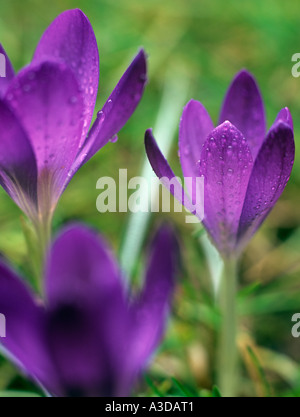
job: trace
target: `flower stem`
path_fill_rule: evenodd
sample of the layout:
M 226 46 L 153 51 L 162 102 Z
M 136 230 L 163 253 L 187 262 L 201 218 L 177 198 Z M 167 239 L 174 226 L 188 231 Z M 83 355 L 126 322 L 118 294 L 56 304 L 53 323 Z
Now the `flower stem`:
M 43 277 L 45 262 L 49 245 L 51 238 L 51 218 L 46 218 L 39 222 L 34 224 L 35 229 L 37 238 L 37 265 L 36 267 L 37 275 L 36 279 L 37 289 L 42 296 L 43 292 Z
M 236 340 L 236 330 L 237 326 L 236 305 L 237 275 L 237 260 L 233 259 L 226 259 L 224 262 L 224 266 L 220 292 L 220 307 L 222 315 L 222 321 L 220 331 L 219 354 L 218 377 L 218 383 L 222 396 L 227 397 L 234 397 L 236 394 L 236 384 L 238 368 L 238 364 Z

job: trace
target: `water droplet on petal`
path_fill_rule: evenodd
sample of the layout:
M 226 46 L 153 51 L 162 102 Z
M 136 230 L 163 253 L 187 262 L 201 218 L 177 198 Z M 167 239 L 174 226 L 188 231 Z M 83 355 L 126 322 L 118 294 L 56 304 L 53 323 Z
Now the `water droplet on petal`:
M 117 142 L 118 138 L 118 137 L 119 136 L 115 135 L 109 140 L 112 144 L 113 143 Z
M 23 91 L 27 93 L 30 92 L 31 88 L 31 85 L 29 84 L 25 84 L 23 88 Z
M 78 100 L 76 96 L 72 96 L 70 99 L 70 104 L 74 105 L 75 104 L 76 104 Z
M 184 153 L 187 157 L 189 155 L 190 151 L 190 150 L 189 146 L 185 146 L 184 149 Z
M 97 113 L 97 118 L 99 118 L 99 122 L 102 123 L 103 123 L 105 119 L 105 115 L 103 111 L 102 110 Z
M 28 76 L 28 80 L 32 81 L 33 80 L 34 80 L 36 76 L 35 72 L 31 71 L 32 72 L 29 72 Z

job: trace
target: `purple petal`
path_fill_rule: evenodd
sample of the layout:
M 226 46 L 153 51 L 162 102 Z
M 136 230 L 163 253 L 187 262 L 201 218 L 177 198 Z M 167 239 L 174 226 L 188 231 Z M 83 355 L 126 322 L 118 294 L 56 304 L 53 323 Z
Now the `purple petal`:
M 282 109 L 281 109 L 277 116 L 275 120 L 275 124 L 280 121 L 284 122 L 285 123 L 290 126 L 290 127 L 293 131 L 293 122 L 291 114 L 288 108 L 286 107 Z
M 46 278 L 46 291 L 50 311 L 48 323 L 49 343 L 64 389 L 65 395 L 118 395 L 120 389 L 119 382 L 126 351 L 126 336 L 128 316 L 117 265 L 110 251 L 105 244 L 91 230 L 78 226 L 73 226 L 63 233 L 55 242 L 49 256 Z
M 141 370 L 145 363 L 156 348 L 162 337 L 166 322 L 167 314 L 169 310 L 170 298 L 174 289 L 175 279 L 179 264 L 179 250 L 177 241 L 173 231 L 168 227 L 165 226 L 160 229 L 152 242 L 144 286 L 141 293 L 136 299 L 131 307 L 132 315 L 132 352 L 130 356 L 131 366 L 137 370 Z
M 11 63 L 3 47 L 0 42 L 0 98 L 3 97 L 11 80 L 13 79 L 14 75 L 14 71 Z
M 111 292 L 116 290 L 121 291 L 120 272 L 116 261 L 105 243 L 92 231 L 82 226 L 72 226 L 61 234 L 53 245 L 49 259 L 46 280 L 46 294 L 50 305 L 68 301 L 96 299 L 101 299 Z
M 48 343 L 63 389 L 60 395 L 69 396 L 115 396 L 120 394 L 119 379 L 122 374 L 124 358 L 123 350 L 126 345 L 126 321 L 127 317 L 123 299 L 109 296 L 99 299 L 97 304 L 92 299 L 90 304 L 69 303 L 64 302 L 49 310 L 47 323 Z
M 205 142 L 201 157 L 200 170 L 199 174 L 204 176 L 204 224 L 214 241 L 220 252 L 227 255 L 235 245 L 235 241 L 238 229 L 239 221 L 243 206 L 244 200 L 253 163 L 251 152 L 245 139 L 240 131 L 228 121 L 214 129 Z
M 39 177 L 39 203 L 41 211 L 48 210 L 54 207 L 63 189 L 65 182 L 72 174 L 70 170 L 78 151 L 83 125 L 82 115 L 83 111 L 83 103 L 75 77 L 70 69 L 59 64 L 51 63 L 44 63 L 35 67 L 28 67 L 14 78 L 7 91 L 6 98 L 25 129 L 36 157 Z
M 99 57 L 97 44 L 93 29 L 88 19 L 80 9 L 66 11 L 57 17 L 44 33 L 36 49 L 33 60 L 34 64 L 44 61 L 51 60 L 60 60 L 70 68 L 76 75 L 78 84 L 83 95 L 85 112 L 84 113 L 84 128 L 82 134 L 81 145 L 85 139 L 87 133 L 91 122 L 96 101 L 99 79 Z
M 208 135 L 214 128 L 213 124 L 209 115 L 205 108 L 199 101 L 191 100 L 184 108 L 180 124 L 179 135 L 179 147 L 181 164 L 184 177 L 194 178 L 199 176 L 199 163 L 203 145 Z M 189 193 L 193 201 L 195 201 L 195 191 L 189 188 Z
M 79 156 L 79 163 L 81 164 L 86 162 L 111 139 L 113 138 L 126 123 L 133 113 L 142 98 L 143 93 L 147 79 L 146 57 L 145 52 L 141 50 L 125 72 L 102 109 L 98 114 L 87 139 Z
M 1 134 L 0 149 L 0 183 L 5 190 L 16 203 L 31 219 L 35 218 L 37 211 L 37 167 L 35 157 L 27 136 L 19 122 L 7 104 L 0 99 L 0 130 Z
M 289 179 L 294 161 L 295 149 L 293 134 L 290 126 L 280 121 L 275 123 L 269 132 L 265 141 L 256 159 L 250 179 L 243 209 L 240 221 L 239 232 L 240 246 L 244 245 L 255 232 L 273 208 L 283 191 Z
M 237 127 L 248 141 L 254 160 L 265 137 L 266 131 L 265 113 L 262 98 L 259 89 L 253 76 L 245 70 L 243 70 L 237 74 L 229 88 L 224 101 L 220 116 L 219 122 L 220 124 L 227 120 Z
M 44 310 L 35 303 L 30 292 L 14 273 L 4 264 L 0 262 L 0 312 L 6 316 L 6 337 L 0 339 L 3 345 L 13 357 L 16 364 L 20 367 L 33 378 L 38 380 L 48 389 L 55 393 L 58 387 L 55 373 L 49 360 L 49 354 L 45 343 L 44 330 Z
M 155 173 L 162 183 L 178 201 L 188 209 L 191 213 L 195 213 L 195 208 L 193 207 L 189 198 L 184 191 L 180 183 L 170 167 L 167 161 L 161 152 L 152 134 L 152 129 L 148 129 L 145 133 L 145 146 L 147 155 L 150 163 Z

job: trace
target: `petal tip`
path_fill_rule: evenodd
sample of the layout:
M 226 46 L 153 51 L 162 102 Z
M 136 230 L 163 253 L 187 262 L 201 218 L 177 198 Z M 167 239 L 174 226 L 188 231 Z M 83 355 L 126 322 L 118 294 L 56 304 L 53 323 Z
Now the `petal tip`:
M 145 142 L 146 147 L 147 145 L 147 144 L 154 141 L 153 130 L 152 128 L 148 128 L 145 132 L 144 138 Z
M 248 80 L 250 79 L 256 82 L 254 75 L 249 71 L 247 69 L 243 68 L 238 72 L 237 73 L 234 78 L 235 82 L 237 80 Z

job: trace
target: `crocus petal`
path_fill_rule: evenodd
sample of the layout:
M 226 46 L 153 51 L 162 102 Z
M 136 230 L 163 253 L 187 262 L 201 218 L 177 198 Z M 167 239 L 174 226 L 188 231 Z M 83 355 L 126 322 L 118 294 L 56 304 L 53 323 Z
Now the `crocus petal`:
M 13 358 L 17 365 L 24 371 L 48 388 L 55 392 L 57 388 L 57 382 L 54 370 L 50 363 L 49 356 L 45 342 L 44 331 L 44 310 L 36 304 L 30 292 L 21 281 L 2 261 L 0 264 L 0 310 L 6 319 L 6 337 L 0 339 L 1 343 Z
M 227 251 L 235 245 L 235 239 L 238 229 L 239 221 L 243 206 L 244 200 L 253 163 L 250 149 L 242 133 L 234 126 L 229 122 L 225 122 L 210 133 L 204 145 L 201 158 L 199 175 L 204 175 L 204 224 L 214 241 L 217 247 L 221 253 L 228 255 Z
M 114 138 L 119 131 L 126 123 L 133 113 L 140 101 L 144 90 L 147 79 L 146 57 L 145 52 L 141 49 L 121 78 L 100 112 L 99 112 L 87 139 L 79 155 L 76 164 L 82 164 L 87 161 L 112 138 Z
M 131 342 L 132 350 L 129 355 L 130 364 L 133 369 L 141 369 L 153 351 L 157 346 L 162 336 L 166 322 L 166 318 L 169 308 L 170 298 L 174 287 L 176 274 L 178 270 L 179 262 L 178 256 L 179 256 L 178 244 L 174 232 L 169 227 L 165 226 L 160 229 L 153 240 L 149 257 L 144 286 L 140 294 L 135 300 L 131 307 L 132 317 L 132 338 Z
M 286 107 L 282 109 L 281 109 L 278 114 L 275 120 L 275 124 L 276 123 L 280 121 L 281 121 L 285 123 L 290 126 L 290 127 L 293 131 L 293 122 L 291 114 L 288 108 Z
M 205 108 L 199 101 L 191 100 L 185 107 L 182 114 L 179 131 L 179 148 L 181 165 L 184 177 L 195 178 L 199 176 L 199 162 L 203 145 L 208 135 L 214 128 L 213 124 L 209 115 Z M 190 196 L 194 202 L 195 200 L 195 190 L 188 188 Z
M 145 146 L 147 155 L 150 163 L 155 173 L 162 183 L 178 201 L 188 209 L 191 213 L 195 214 L 195 208 L 193 207 L 189 198 L 184 191 L 182 186 L 173 172 L 164 156 L 161 152 L 157 144 L 155 139 L 152 134 L 152 129 L 148 129 L 145 133 Z
M 266 130 L 265 113 L 262 98 L 259 89 L 253 76 L 245 70 L 243 70 L 237 74 L 229 88 L 224 101 L 220 116 L 219 122 L 220 124 L 227 120 L 228 120 L 240 130 L 248 141 L 254 160 L 265 137 Z
M 85 227 L 77 226 L 73 226 L 66 230 L 58 237 L 53 246 L 49 257 L 46 275 L 46 292 L 48 301 L 50 305 L 54 305 L 58 304 L 62 301 L 67 301 L 72 302 L 77 300 L 82 301 L 97 298 L 98 300 L 116 289 L 121 287 L 120 273 L 116 261 L 111 252 L 103 241 L 93 232 Z
M 122 372 L 122 362 L 124 358 L 126 345 L 124 343 L 126 336 L 128 315 L 122 290 L 118 269 L 115 261 L 106 245 L 91 230 L 78 226 L 73 226 L 62 234 L 55 242 L 49 256 L 46 278 L 46 291 L 50 313 L 48 323 L 49 345 L 57 367 L 66 395 L 110 395 L 119 391 L 117 374 Z
M 76 75 L 78 84 L 83 94 L 85 111 L 84 112 L 84 127 L 81 140 L 83 142 L 88 131 L 91 122 L 96 101 L 99 79 L 99 57 L 97 44 L 93 29 L 88 19 L 80 9 L 66 11 L 57 17 L 48 28 L 43 35 L 34 54 L 33 63 L 50 60 L 59 60 L 71 68 Z
M 280 120 L 279 122 L 275 123 L 269 132 L 265 141 L 256 159 L 250 179 L 239 226 L 239 245 L 242 247 L 255 232 L 275 205 L 283 191 L 289 179 L 294 161 L 295 149 L 293 134 L 290 126 Z
M 11 63 L 3 47 L 0 42 L 0 97 L 3 97 L 11 80 L 14 76 L 14 71 Z
M 118 383 L 118 378 L 122 371 L 122 362 L 119 358 L 123 349 L 126 338 L 124 322 L 126 318 L 126 312 L 122 298 L 108 297 L 99 299 L 97 306 L 92 299 L 90 304 L 82 305 L 64 302 L 49 310 L 47 323 L 48 345 L 63 389 L 59 394 L 65 396 L 108 396 L 117 395 L 119 390 Z M 121 356 L 124 362 L 124 355 Z
M 68 177 L 72 176 L 71 167 L 77 153 L 82 131 L 83 123 L 82 117 L 83 111 L 83 100 L 78 88 L 77 81 L 71 70 L 61 64 L 51 63 L 43 63 L 35 67 L 30 66 L 25 69 L 14 78 L 7 91 L 6 98 L 22 124 L 28 136 L 36 157 L 39 177 L 39 204 L 44 205 L 41 209 L 42 213 L 54 207 Z
M 35 217 L 37 210 L 37 167 L 35 157 L 27 136 L 15 115 L 9 107 L 7 103 L 0 99 L 0 183 L 5 190 L 16 203 L 31 219 Z

